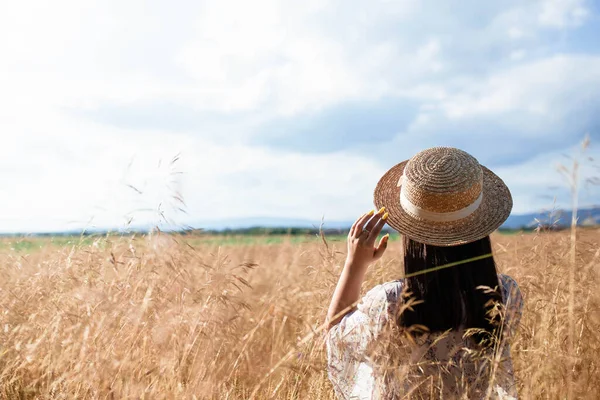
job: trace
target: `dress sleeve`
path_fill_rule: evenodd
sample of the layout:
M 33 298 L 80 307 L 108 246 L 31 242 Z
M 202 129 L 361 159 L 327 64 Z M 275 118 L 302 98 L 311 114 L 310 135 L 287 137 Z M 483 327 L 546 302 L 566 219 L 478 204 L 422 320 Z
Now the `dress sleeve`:
M 345 398 L 352 393 L 357 382 L 361 377 L 363 367 L 361 363 L 366 351 L 371 342 L 377 338 L 397 306 L 397 302 L 401 288 L 398 282 L 389 282 L 378 286 L 370 290 L 362 299 L 355 310 L 345 315 L 338 324 L 332 327 L 327 334 L 326 341 L 328 360 L 328 375 L 339 397 Z
M 500 273 L 499 278 L 503 299 L 505 306 L 505 322 L 504 320 L 505 331 L 512 337 L 516 331 L 516 330 L 521 318 L 523 306 L 524 304 L 522 295 L 519 286 L 513 278 L 507 275 L 501 274 Z

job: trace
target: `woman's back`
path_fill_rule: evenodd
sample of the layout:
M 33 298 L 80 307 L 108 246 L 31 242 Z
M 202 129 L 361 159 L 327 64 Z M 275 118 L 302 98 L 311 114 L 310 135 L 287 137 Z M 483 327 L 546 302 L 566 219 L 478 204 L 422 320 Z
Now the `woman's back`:
M 460 328 L 442 333 L 413 335 L 407 336 L 395 328 L 398 315 L 407 304 L 405 300 L 405 280 L 390 282 L 377 286 L 368 292 L 355 311 L 346 315 L 341 322 L 330 330 L 327 341 L 328 355 L 328 372 L 338 397 L 344 399 L 381 399 L 410 397 L 415 398 L 429 398 L 433 397 L 454 398 L 465 396 L 469 398 L 483 398 L 490 387 L 492 398 L 516 398 L 516 392 L 508 342 L 520 318 L 522 299 L 517 283 L 507 275 L 498 275 L 505 309 L 502 327 L 502 340 L 498 342 L 497 352 L 492 348 L 481 350 L 467 328 Z

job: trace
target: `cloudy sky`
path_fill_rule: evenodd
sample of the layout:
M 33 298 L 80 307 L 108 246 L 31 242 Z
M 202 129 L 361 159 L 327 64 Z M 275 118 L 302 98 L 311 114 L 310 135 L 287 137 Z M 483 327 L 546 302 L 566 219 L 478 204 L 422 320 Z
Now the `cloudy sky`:
M 569 205 L 567 183 L 556 170 L 558 164 L 570 165 L 586 132 L 592 140 L 587 156 L 600 156 L 600 29 L 600 5 L 592 0 L 511 0 L 499 2 L 432 0 L 319 0 L 291 1 L 257 0 L 152 1 L 14 0 L 0 2 L 0 183 L 0 231 L 41 231 L 99 227 L 123 227 L 131 218 L 136 223 L 157 223 L 161 212 L 176 225 L 223 218 L 262 217 L 351 220 L 371 207 L 373 187 L 386 169 L 428 146 L 449 145 L 466 149 L 505 180 L 514 194 L 516 214 L 534 211 Z M 590 205 L 600 202 L 599 188 L 582 184 L 581 203 Z M 594 161 L 585 159 L 584 175 L 592 177 L 597 169 Z

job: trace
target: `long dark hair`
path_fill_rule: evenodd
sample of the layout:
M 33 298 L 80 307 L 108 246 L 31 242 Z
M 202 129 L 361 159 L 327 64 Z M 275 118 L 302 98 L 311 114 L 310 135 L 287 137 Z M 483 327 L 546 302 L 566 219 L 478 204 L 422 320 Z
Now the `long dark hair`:
M 473 336 L 477 342 L 482 343 L 486 337 L 496 337 L 497 322 L 490 312 L 496 302 L 502 301 L 496 267 L 492 255 L 491 243 L 489 236 L 471 243 L 449 247 L 442 247 L 422 244 L 404 236 L 404 266 L 406 288 L 416 300 L 422 302 L 413 306 L 413 311 L 406 310 L 399 316 L 399 326 L 406 327 L 421 325 L 427 327 L 430 332 L 442 332 L 459 328 L 478 328 L 483 330 Z M 460 263 L 453 266 L 412 276 L 422 271 L 453 263 Z M 496 290 L 494 291 L 478 289 L 481 285 Z M 471 259 L 475 260 L 463 263 L 459 262 Z

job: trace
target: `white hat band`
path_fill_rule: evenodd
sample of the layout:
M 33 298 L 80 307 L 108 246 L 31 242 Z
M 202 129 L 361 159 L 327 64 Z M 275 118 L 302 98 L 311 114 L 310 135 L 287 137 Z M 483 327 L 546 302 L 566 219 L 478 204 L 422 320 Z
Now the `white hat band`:
M 402 187 L 400 191 L 400 203 L 402 207 L 407 213 L 416 218 L 422 219 L 434 222 L 450 222 L 459 220 L 467 217 L 475 212 L 482 202 L 483 196 L 483 192 L 481 192 L 478 198 L 470 205 L 462 209 L 456 211 L 443 213 L 426 210 L 419 207 L 410 201 L 406 196 Z

